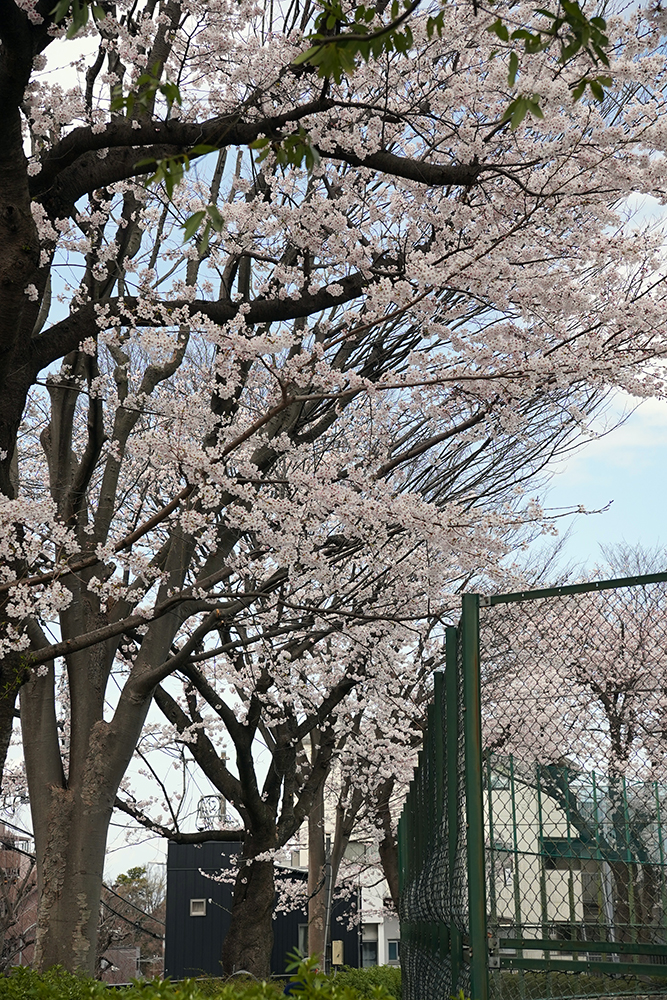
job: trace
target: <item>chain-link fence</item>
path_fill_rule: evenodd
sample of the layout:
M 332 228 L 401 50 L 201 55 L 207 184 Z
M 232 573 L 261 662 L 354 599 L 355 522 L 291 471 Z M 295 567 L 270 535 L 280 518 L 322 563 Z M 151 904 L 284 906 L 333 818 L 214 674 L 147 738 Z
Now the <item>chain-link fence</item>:
M 461 990 L 475 1000 L 651 993 L 667 993 L 667 648 L 667 573 L 643 577 L 488 598 L 465 596 L 460 627 L 448 630 L 446 672 L 437 676 L 425 743 L 399 828 L 402 878 L 401 918 L 405 1000 L 447 1000 Z

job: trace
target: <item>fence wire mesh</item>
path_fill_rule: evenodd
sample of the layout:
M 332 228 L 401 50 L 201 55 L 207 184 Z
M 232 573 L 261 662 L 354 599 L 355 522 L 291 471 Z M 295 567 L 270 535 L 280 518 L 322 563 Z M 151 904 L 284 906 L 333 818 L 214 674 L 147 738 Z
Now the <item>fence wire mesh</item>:
M 405 1000 L 447 1000 L 461 991 L 474 1000 L 534 1000 L 559 997 L 667 994 L 667 582 L 667 573 L 653 577 L 487 599 L 466 597 L 460 628 L 448 630 L 447 671 L 437 677 L 425 743 L 399 828 L 402 880 L 402 955 Z
M 524 996 L 662 989 L 654 977 L 667 971 L 667 900 L 663 816 L 667 816 L 667 591 L 664 583 L 548 597 L 480 609 L 480 660 L 482 751 L 484 772 L 487 920 L 492 959 L 490 974 L 491 992 L 501 996 L 515 988 Z M 578 973 L 573 982 L 563 979 L 566 974 Z

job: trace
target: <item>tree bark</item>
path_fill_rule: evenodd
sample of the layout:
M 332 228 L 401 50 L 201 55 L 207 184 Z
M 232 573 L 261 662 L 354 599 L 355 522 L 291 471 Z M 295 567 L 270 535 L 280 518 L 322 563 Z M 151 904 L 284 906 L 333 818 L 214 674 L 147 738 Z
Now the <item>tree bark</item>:
M 21 690 L 21 712 L 24 735 L 23 743 L 37 858 L 38 907 L 34 965 L 42 971 L 57 964 L 72 972 L 94 973 L 102 880 L 108 828 L 118 788 L 137 742 L 150 702 L 150 694 L 140 698 L 130 681 L 122 694 L 116 716 L 111 723 L 98 719 L 89 725 L 85 746 L 81 732 L 71 743 L 78 742 L 81 758 L 65 774 L 55 708 L 53 663 L 40 675 L 34 674 Z M 81 695 L 72 701 L 72 732 L 91 720 L 90 705 L 80 705 Z M 93 657 L 89 665 L 92 672 L 99 664 L 99 657 Z
M 273 927 L 272 920 L 275 901 L 275 877 L 273 860 L 252 860 L 258 855 L 271 849 L 273 845 L 269 843 L 259 845 L 247 836 L 240 868 L 236 878 L 230 928 L 223 943 L 222 962 L 224 974 L 230 975 L 243 970 L 260 979 L 268 979 L 271 971 L 270 966 L 273 943 Z
M 85 802 L 73 791 L 53 788 L 49 813 L 49 833 L 45 848 L 40 857 L 40 891 L 34 961 L 39 970 L 62 964 L 71 971 L 83 971 L 90 974 L 94 971 L 102 878 L 108 826 L 111 814 L 111 808 L 101 808 Z
M 394 786 L 394 778 L 389 778 L 378 789 L 377 796 L 376 815 L 383 833 L 383 837 L 379 844 L 379 851 L 382 868 L 394 906 L 398 913 L 399 905 L 399 878 L 398 845 L 397 838 L 394 832 L 390 808 L 390 801 Z
M 23 739 L 37 857 L 38 907 L 34 965 L 40 970 L 60 964 L 70 971 L 93 972 L 107 831 L 115 796 L 107 766 L 109 758 L 110 727 L 102 722 L 93 727 L 79 780 L 72 784 L 67 781 L 62 768 L 54 701 L 54 673 L 51 665 L 46 675 L 33 677 L 21 690 L 21 709 L 24 720 L 29 722 L 32 736 Z
M 325 946 L 326 906 L 326 891 L 325 868 L 326 860 L 325 849 L 324 812 L 324 788 L 321 784 L 308 817 L 308 954 L 317 958 L 321 965 L 324 960 Z

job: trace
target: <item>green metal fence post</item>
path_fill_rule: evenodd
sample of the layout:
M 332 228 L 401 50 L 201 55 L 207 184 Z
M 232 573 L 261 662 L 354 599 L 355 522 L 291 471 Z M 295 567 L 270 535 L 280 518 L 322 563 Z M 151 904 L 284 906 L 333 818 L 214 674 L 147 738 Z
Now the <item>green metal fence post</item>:
M 464 595 L 462 603 L 463 676 L 466 798 L 468 863 L 469 915 L 471 983 L 471 1000 L 488 1000 L 489 993 L 485 869 L 484 818 L 482 768 L 480 659 L 479 648 L 479 595 Z
M 544 821 L 542 797 L 541 776 L 540 764 L 536 762 L 535 767 L 538 815 L 538 849 L 539 853 L 538 857 L 540 885 L 540 905 L 542 925 L 541 930 L 542 939 L 547 940 L 550 936 L 548 903 L 546 879 L 544 837 Z M 552 996 L 552 975 L 548 971 L 546 975 L 547 992 L 548 996 Z M 550 950 L 543 950 L 543 959 L 548 961 L 552 958 Z
M 452 985 L 452 994 L 457 995 L 461 956 L 461 940 L 459 930 L 453 917 L 454 879 L 459 831 L 458 796 L 459 783 L 458 768 L 458 699 L 457 650 L 459 638 L 459 629 L 450 626 L 446 629 L 445 716 L 446 747 L 445 751 L 446 765 L 446 800 L 448 840 L 448 867 L 449 939 Z
M 657 780 L 654 784 L 658 841 L 659 850 L 660 892 L 661 905 L 660 910 L 660 924 L 664 934 L 667 917 L 667 902 L 665 890 L 665 857 L 663 837 L 660 798 Z

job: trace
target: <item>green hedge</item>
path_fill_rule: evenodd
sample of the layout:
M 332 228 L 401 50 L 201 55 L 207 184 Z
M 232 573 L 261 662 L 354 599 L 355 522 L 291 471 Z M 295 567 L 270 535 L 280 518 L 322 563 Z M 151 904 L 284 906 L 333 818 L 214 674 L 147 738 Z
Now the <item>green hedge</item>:
M 228 980 L 205 979 L 200 981 L 191 979 L 173 983 L 168 980 L 137 981 L 127 987 L 113 988 L 102 982 L 70 974 L 60 969 L 54 969 L 42 974 L 24 967 L 11 970 L 10 976 L 0 978 L 0 1000 L 209 1000 L 213 997 L 217 1000 L 278 1000 L 282 995 L 282 988 L 274 983 L 261 983 L 249 978 L 235 978 Z
M 41 975 L 26 967 L 17 967 L 7 976 L 0 977 L 0 1000 L 213 1000 L 279 1000 L 283 994 L 283 983 L 261 982 L 248 978 L 186 980 L 176 983 L 165 981 L 136 982 L 127 987 L 111 988 L 106 984 L 95 980 L 75 976 L 57 968 Z M 370 997 L 374 1000 L 400 1000 L 400 970 L 378 968 L 362 970 L 346 969 L 334 976 L 326 976 L 317 970 L 315 959 L 305 959 L 295 966 L 291 980 L 295 985 L 294 1000 L 365 1000 Z
M 354 988 L 361 997 L 372 997 L 374 988 L 379 987 L 383 988 L 390 997 L 401 1000 L 401 971 L 399 967 L 393 966 L 377 966 L 361 969 L 345 967 L 335 976 L 339 982 Z

